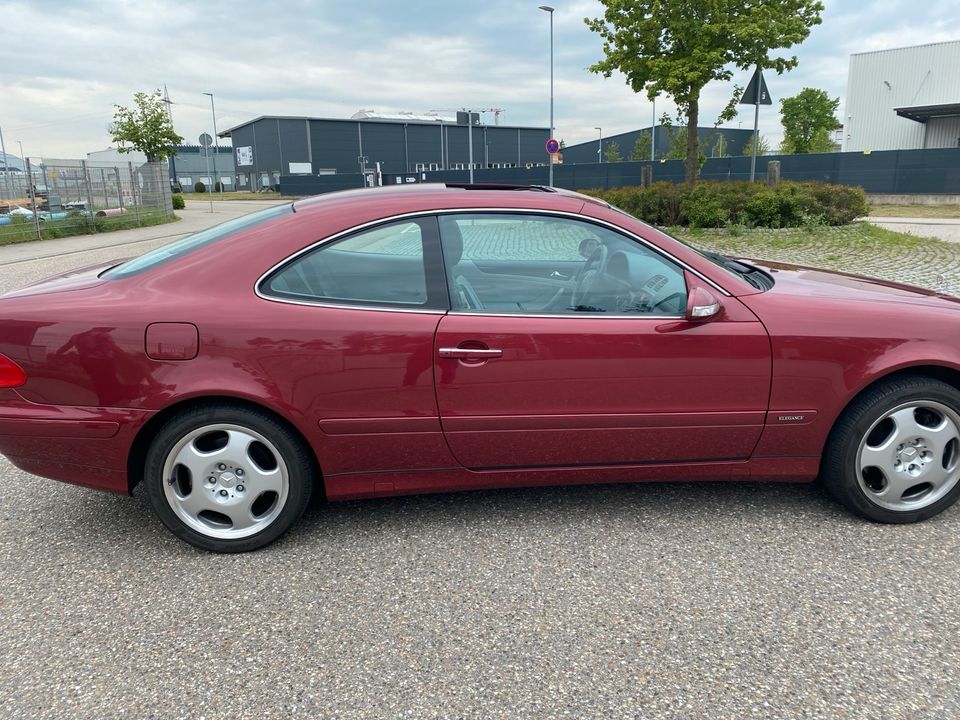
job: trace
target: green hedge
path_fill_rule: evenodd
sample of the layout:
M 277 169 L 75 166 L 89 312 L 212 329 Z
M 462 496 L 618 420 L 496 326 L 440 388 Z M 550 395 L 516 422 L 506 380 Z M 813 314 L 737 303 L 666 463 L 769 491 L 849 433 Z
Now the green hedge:
M 775 187 L 743 181 L 701 181 L 694 185 L 657 182 L 646 188 L 635 186 L 605 190 L 595 189 L 582 191 L 601 199 L 647 222 L 662 226 L 676 225 L 707 228 L 717 228 L 732 225 L 775 228 L 814 225 L 844 225 L 868 214 L 867 198 L 863 188 L 814 182 L 782 182 Z
M 172 205 L 173 209 L 185 209 L 185 201 L 181 193 L 172 193 Z

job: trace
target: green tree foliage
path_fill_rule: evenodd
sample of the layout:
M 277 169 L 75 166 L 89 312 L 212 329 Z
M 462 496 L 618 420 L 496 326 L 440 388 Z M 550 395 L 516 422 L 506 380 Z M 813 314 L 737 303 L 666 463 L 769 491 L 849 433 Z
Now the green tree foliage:
M 805 88 L 795 96 L 781 100 L 781 122 L 786 133 L 780 149 L 786 153 L 803 153 L 830 152 L 835 148 L 829 134 L 841 126 L 835 115 L 839 106 L 839 98 L 831 99 L 825 91 L 812 88 Z
M 604 155 L 604 161 L 610 163 L 619 162 L 623 160 L 618 143 L 614 142 L 610 142 L 606 144 Z
M 769 151 L 769 143 L 763 136 L 758 133 L 755 137 L 757 138 L 757 156 L 761 156 L 767 154 Z M 752 156 L 753 154 L 754 137 L 750 137 L 752 138 L 743 146 L 742 155 L 745 156 Z
M 685 164 L 687 182 L 694 182 L 698 174 L 698 144 L 699 100 L 702 89 L 712 80 L 731 80 L 734 67 L 747 69 L 756 65 L 781 73 L 796 66 L 796 57 L 770 56 L 771 51 L 792 46 L 806 39 L 812 26 L 820 23 L 824 6 L 820 0 L 712 0 L 694 3 L 689 0 L 599 0 L 605 8 L 602 18 L 585 18 L 586 25 L 603 38 L 604 58 L 591 66 L 590 70 L 608 77 L 620 70 L 635 93 L 644 90 L 652 101 L 658 94 L 669 94 L 687 120 Z M 720 116 L 720 122 L 732 119 L 739 96 L 739 89 Z
M 723 158 L 729 156 L 728 142 L 723 134 L 718 134 L 711 150 L 711 157 L 718 158 Z
M 134 108 L 115 105 L 114 119 L 109 128 L 113 141 L 117 144 L 119 152 L 126 153 L 137 151 L 143 152 L 151 162 L 161 161 L 171 154 L 176 146 L 182 143 L 184 139 L 173 130 L 160 89 L 149 95 L 143 92 L 137 92 L 134 96 Z
M 688 144 L 688 138 L 683 117 L 679 118 L 680 123 L 677 127 L 667 124 L 667 117 L 665 114 L 660 129 L 660 133 L 665 133 L 669 143 L 669 149 L 663 156 L 664 159 L 678 160 L 687 160 Z M 698 140 L 697 153 L 697 171 L 699 172 L 706 160 L 706 157 Z M 709 145 L 709 140 L 703 144 Z
M 636 140 L 630 155 L 630 160 L 636 161 L 649 160 L 651 156 L 651 146 L 652 140 L 651 133 L 647 131 L 643 131 L 639 135 Z

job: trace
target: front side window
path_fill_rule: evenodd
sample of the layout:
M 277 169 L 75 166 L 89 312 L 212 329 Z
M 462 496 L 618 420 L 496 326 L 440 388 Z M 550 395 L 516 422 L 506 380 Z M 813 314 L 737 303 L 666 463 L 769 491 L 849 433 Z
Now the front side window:
M 586 313 L 640 315 L 682 315 L 686 305 L 686 287 L 682 269 L 668 258 L 638 242 L 599 225 L 568 218 L 528 214 L 488 213 L 440 216 L 440 224 L 443 252 L 452 309 L 462 311 L 529 314 L 557 314 Z
M 292 300 L 401 307 L 428 307 L 437 304 L 429 289 L 425 262 L 424 239 L 436 221 L 429 218 L 382 225 L 321 246 L 294 259 L 269 276 L 260 287 L 264 294 Z

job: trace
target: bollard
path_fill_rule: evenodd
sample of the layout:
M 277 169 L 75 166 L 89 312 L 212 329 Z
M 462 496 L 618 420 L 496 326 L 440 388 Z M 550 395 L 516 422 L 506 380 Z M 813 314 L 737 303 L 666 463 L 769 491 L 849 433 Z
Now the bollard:
M 780 180 L 780 173 L 781 165 L 780 161 L 770 160 L 767 165 L 767 185 L 773 187 L 779 184 Z
M 650 187 L 652 183 L 652 169 L 653 169 L 651 165 L 645 165 L 641 167 L 641 186 L 645 188 Z

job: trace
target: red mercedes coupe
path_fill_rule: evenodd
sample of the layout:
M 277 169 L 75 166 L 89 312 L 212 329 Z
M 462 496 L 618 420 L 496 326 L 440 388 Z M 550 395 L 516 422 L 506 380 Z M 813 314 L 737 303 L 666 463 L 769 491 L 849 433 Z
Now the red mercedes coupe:
M 545 187 L 450 185 L 347 191 L 269 208 L 182 239 L 129 261 L 78 270 L 0 297 L 0 452 L 29 473 L 124 494 L 142 482 L 158 516 L 179 538 L 206 550 L 235 553 L 264 546 L 292 527 L 315 492 L 331 500 L 492 487 L 671 480 L 821 480 L 844 505 L 867 519 L 894 523 L 920 521 L 950 507 L 960 493 L 960 300 L 926 290 L 802 267 L 747 262 L 700 252 L 595 198 Z

